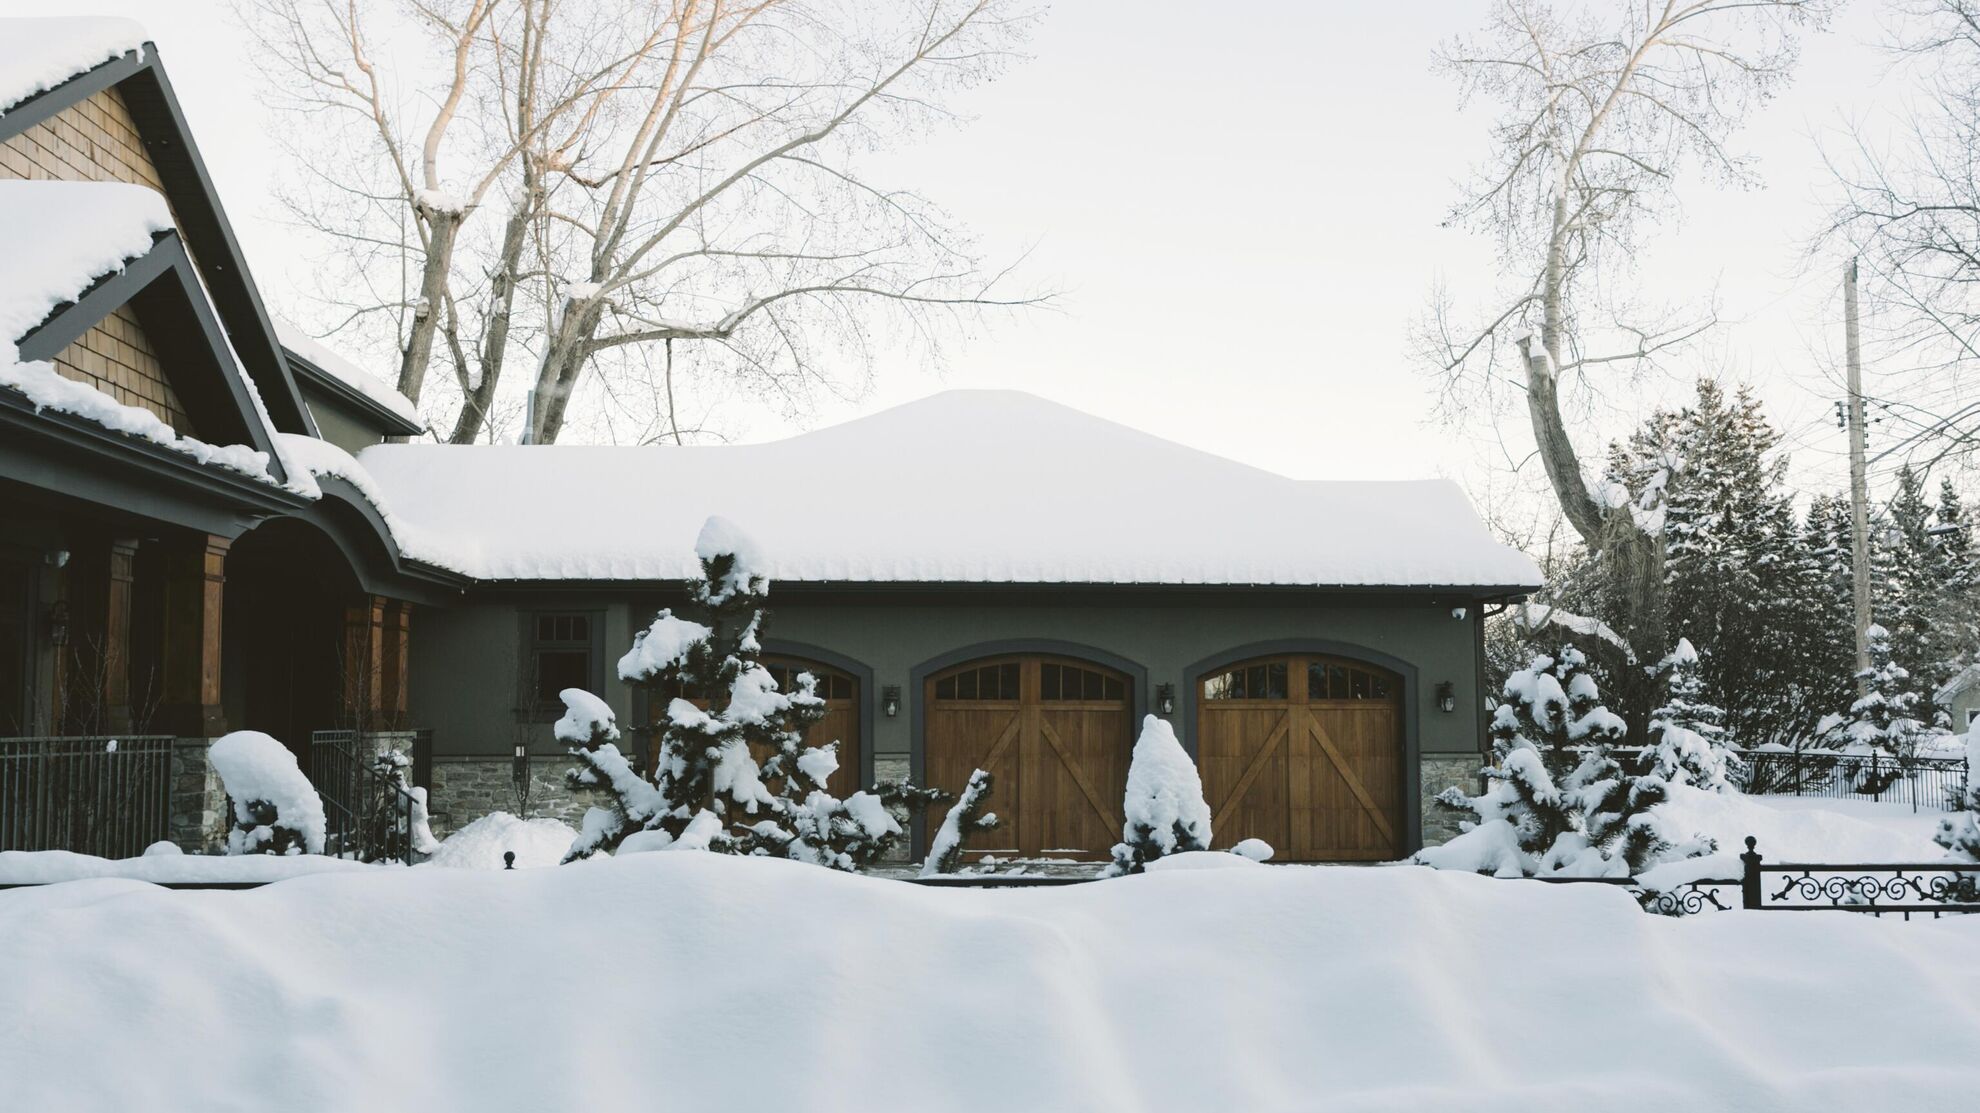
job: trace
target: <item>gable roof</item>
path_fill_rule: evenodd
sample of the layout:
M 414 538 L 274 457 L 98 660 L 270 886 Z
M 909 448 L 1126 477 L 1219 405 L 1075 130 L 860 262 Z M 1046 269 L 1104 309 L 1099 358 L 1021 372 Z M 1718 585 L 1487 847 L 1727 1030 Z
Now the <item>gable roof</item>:
M 1159 438 L 1028 394 L 1006 391 L 953 391 L 789 439 L 759 445 L 638 447 L 379 445 L 358 456 L 403 533 L 447 553 L 446 563 L 484 580 L 682 580 L 696 573 L 694 538 L 710 515 L 728 517 L 759 542 L 772 580 L 831 583 L 1243 584 L 1324 587 L 1456 587 L 1520 594 L 1541 584 L 1536 568 L 1526 556 L 1493 540 L 1457 487 L 1448 481 L 1320 482 L 1294 480 Z
M 316 432 L 208 172 L 153 44 L 142 40 L 143 31 L 127 19 L 67 18 L 0 19 L 0 99 L 0 141 L 18 134 L 105 89 L 116 87 L 128 107 L 146 151 L 157 170 L 193 263 L 241 369 L 250 377 L 277 430 L 296 433 Z
M 396 389 L 331 349 L 291 322 L 277 316 L 274 321 L 278 338 L 289 358 L 291 368 L 300 378 L 374 418 L 387 435 L 413 436 L 426 429 L 414 403 Z
M 214 464 L 273 484 L 283 481 L 267 420 L 238 370 L 175 232 L 163 198 L 145 187 L 115 182 L 27 181 L 0 181 L 0 241 L 8 245 L 7 267 L 0 268 L 0 384 L 20 393 L 33 408 L 69 414 L 174 451 L 201 464 Z M 95 324 L 126 303 L 139 308 L 140 318 L 159 328 L 156 337 L 178 373 L 175 380 L 201 427 L 240 443 L 210 444 L 183 434 L 149 411 L 125 404 L 88 384 L 65 379 L 46 363 Z

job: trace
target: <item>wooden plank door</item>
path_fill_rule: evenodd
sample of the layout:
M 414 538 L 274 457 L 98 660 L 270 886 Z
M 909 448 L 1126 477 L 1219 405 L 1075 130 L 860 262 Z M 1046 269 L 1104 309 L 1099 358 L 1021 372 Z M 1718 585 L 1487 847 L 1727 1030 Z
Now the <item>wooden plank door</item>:
M 1199 681 L 1198 751 L 1205 792 L 1211 805 L 1214 845 L 1224 848 L 1253 836 L 1272 844 L 1282 861 L 1388 860 L 1401 854 L 1403 829 L 1402 792 L 1401 686 L 1399 678 L 1365 664 L 1320 656 L 1293 655 L 1243 662 L 1217 669 Z
M 986 768 L 996 779 L 990 804 L 1005 826 L 972 842 L 970 853 L 1016 854 L 1026 857 L 1103 858 L 1120 836 L 1122 803 L 1132 746 L 1131 686 L 1125 675 L 1090 663 L 1059 657 L 1023 656 L 976 662 L 930 677 L 924 692 L 924 769 L 929 784 L 959 792 L 975 768 Z

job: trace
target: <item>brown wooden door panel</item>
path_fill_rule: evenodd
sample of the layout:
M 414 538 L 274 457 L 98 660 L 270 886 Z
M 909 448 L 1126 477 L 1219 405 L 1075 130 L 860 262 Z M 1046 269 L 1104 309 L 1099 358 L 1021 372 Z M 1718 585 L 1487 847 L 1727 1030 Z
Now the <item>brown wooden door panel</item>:
M 924 688 L 924 768 L 929 784 L 959 793 L 974 768 L 987 768 L 996 779 L 990 806 L 1005 822 L 998 832 L 973 839 L 969 853 L 1103 857 L 1120 836 L 1120 813 L 1132 743 L 1131 693 L 1124 675 L 1091 664 L 1062 658 L 1026 656 L 972 662 L 930 677 Z M 983 699 L 985 693 L 1018 698 Z
M 1199 681 L 1198 761 L 1213 815 L 1214 846 L 1227 847 L 1252 836 L 1266 840 L 1287 861 L 1388 860 L 1400 854 L 1403 835 L 1400 680 L 1371 666 L 1331 658 L 1293 655 L 1221 667 Z M 1357 692 L 1357 698 L 1324 698 L 1336 691 Z

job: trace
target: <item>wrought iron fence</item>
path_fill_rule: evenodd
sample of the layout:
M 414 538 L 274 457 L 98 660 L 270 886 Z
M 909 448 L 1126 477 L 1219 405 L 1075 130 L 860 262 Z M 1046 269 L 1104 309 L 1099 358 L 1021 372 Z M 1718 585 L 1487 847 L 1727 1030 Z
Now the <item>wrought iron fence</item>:
M 323 802 L 326 824 L 325 854 L 365 861 L 418 861 L 421 856 L 414 844 L 415 822 L 419 805 L 412 794 L 409 773 L 430 763 L 431 730 L 375 733 L 347 730 L 312 731 L 308 775 Z
M 1749 793 L 1861 799 L 1910 805 L 1913 810 L 1958 810 L 1970 774 L 1965 759 L 1957 757 L 1858 755 L 1818 750 L 1762 751 L 1742 752 L 1747 771 L 1742 788 Z
M 1842 864 L 1766 863 L 1751 835 L 1742 854 L 1742 907 L 1752 910 L 1785 911 L 1844 911 L 1876 915 L 1897 914 L 1908 920 L 1915 914 L 1980 914 L 1980 863 Z
M 121 736 L 0 738 L 0 850 L 66 850 L 112 858 L 131 857 L 171 835 L 172 736 Z

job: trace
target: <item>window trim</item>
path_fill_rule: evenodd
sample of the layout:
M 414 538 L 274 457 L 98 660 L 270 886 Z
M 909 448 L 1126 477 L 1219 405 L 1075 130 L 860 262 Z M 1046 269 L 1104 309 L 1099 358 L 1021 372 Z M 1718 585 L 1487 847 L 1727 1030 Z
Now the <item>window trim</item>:
M 554 697 L 546 701 L 538 698 L 537 687 L 539 680 L 538 654 L 547 649 L 567 651 L 578 647 L 578 641 L 541 640 L 537 633 L 540 619 L 581 616 L 587 620 L 587 636 L 583 647 L 588 655 L 585 689 L 602 698 L 608 698 L 603 690 L 604 682 L 603 628 L 606 611 L 597 609 L 581 608 L 546 608 L 521 611 L 516 703 L 518 720 L 528 722 L 552 722 L 562 716 L 562 703 Z

